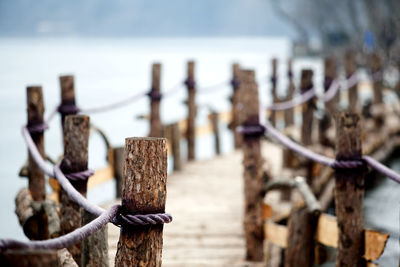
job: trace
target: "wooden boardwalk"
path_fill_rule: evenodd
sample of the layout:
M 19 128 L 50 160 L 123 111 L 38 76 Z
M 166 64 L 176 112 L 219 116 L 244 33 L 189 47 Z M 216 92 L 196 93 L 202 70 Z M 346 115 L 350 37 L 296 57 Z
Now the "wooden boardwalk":
M 230 154 L 217 157 L 213 159 L 187 163 L 182 171 L 173 173 L 168 176 L 166 211 L 172 214 L 174 219 L 172 223 L 165 225 L 164 230 L 163 266 L 262 266 L 266 264 L 257 264 L 245 262 L 245 243 L 243 229 L 243 220 L 244 202 L 243 198 L 242 155 L 241 151 L 237 151 Z M 263 155 L 271 165 L 273 174 L 279 174 L 281 163 L 281 149 L 277 146 L 270 143 L 263 142 Z M 113 266 L 119 235 L 119 228 L 109 223 L 109 256 Z M 119 199 L 112 203 L 121 203 Z

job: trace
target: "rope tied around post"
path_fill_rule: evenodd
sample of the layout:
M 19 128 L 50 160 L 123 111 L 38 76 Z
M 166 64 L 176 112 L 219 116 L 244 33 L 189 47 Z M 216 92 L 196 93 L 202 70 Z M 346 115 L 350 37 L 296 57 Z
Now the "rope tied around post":
M 237 132 L 241 134 L 245 137 L 257 137 L 261 136 L 265 133 L 266 129 L 264 125 L 259 124 L 257 125 L 246 125 L 238 126 L 236 130 Z
M 72 115 L 77 113 L 81 111 L 80 110 L 76 105 L 72 103 L 67 103 L 69 104 L 61 104 L 57 107 L 57 111 L 61 114 L 66 116 L 67 115 Z
M 50 127 L 44 122 L 36 122 L 38 123 L 28 124 L 26 127 L 30 134 L 41 133 L 42 133 Z
M 134 214 L 136 215 L 129 214 L 125 214 L 119 213 L 112 221 L 112 223 L 118 226 L 122 226 L 122 227 L 126 225 L 129 226 L 142 225 L 140 226 L 147 225 L 152 225 L 170 223 L 172 220 L 172 216 L 168 213 L 143 214 Z
M 95 173 L 95 171 L 94 170 L 88 169 L 83 171 L 75 172 L 70 172 L 71 166 L 70 162 L 66 159 L 65 158 L 61 161 L 60 168 L 65 176 L 69 181 L 84 181 L 89 180 L 87 179 Z
M 233 87 L 235 90 L 239 88 L 241 83 L 240 82 L 237 78 L 235 78 L 231 80 L 230 83 Z
M 149 96 L 150 99 L 155 101 L 159 101 L 161 100 L 163 95 L 161 95 L 163 94 L 159 92 L 152 89 L 145 95 Z
M 186 79 L 184 82 L 184 83 L 189 89 L 193 89 L 195 88 L 196 82 L 194 80 L 190 79 Z

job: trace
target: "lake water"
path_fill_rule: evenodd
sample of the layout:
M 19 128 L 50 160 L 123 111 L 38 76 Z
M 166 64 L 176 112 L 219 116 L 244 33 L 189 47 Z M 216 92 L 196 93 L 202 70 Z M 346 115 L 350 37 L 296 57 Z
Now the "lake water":
M 286 59 L 291 56 L 291 42 L 286 39 L 260 38 L 197 38 L 191 39 L 169 38 L 153 39 L 0 39 L 0 120 L 2 127 L 0 142 L 0 209 L 3 218 L 0 222 L 0 238 L 10 237 L 25 239 L 14 212 L 14 198 L 19 189 L 27 185 L 26 179 L 17 177 L 19 170 L 27 158 L 27 150 L 21 135 L 21 127 L 26 121 L 26 85 L 43 85 L 46 115 L 58 105 L 60 97 L 59 74 L 74 74 L 77 104 L 83 108 L 105 104 L 122 99 L 140 92 L 149 91 L 151 64 L 155 62 L 162 62 L 162 91 L 182 84 L 186 74 L 186 61 L 192 59 L 196 61 L 196 80 L 199 88 L 222 83 L 221 88 L 211 93 L 199 94 L 197 100 L 199 107 L 198 125 L 205 123 L 210 109 L 221 111 L 230 109 L 229 97 L 232 91 L 228 83 L 231 77 L 231 63 L 236 62 L 247 68 L 255 69 L 260 91 L 260 97 L 263 102 L 269 102 L 270 78 L 270 59 L 276 57 L 280 59 L 279 76 L 286 77 Z M 383 259 L 383 266 L 392 266 L 399 258 L 398 232 L 399 228 L 399 186 L 386 179 L 372 192 L 367 194 L 366 203 L 366 224 L 374 228 L 389 231 L 392 235 Z M 135 119 L 137 115 L 149 113 L 148 99 L 144 98 L 138 102 L 110 112 L 91 115 L 91 122 L 105 131 L 113 146 L 122 145 L 126 137 L 147 135 L 149 122 Z M 186 98 L 186 90 L 181 90 L 172 96 L 162 100 L 162 121 L 171 122 L 185 118 L 187 112 L 183 102 Z M 62 153 L 60 120 L 56 117 L 50 124 L 50 128 L 45 135 L 46 152 L 54 159 Z M 94 134 L 89 143 L 89 167 L 96 169 L 105 165 L 105 150 L 100 138 Z M 293 64 L 296 81 L 301 68 L 309 67 L 315 70 L 315 84 L 322 84 L 321 60 L 317 59 L 300 59 Z M 114 188 L 111 182 L 88 192 L 89 201 L 100 203 L 113 199 Z M 197 144 L 198 158 L 210 158 L 214 155 L 211 135 L 200 138 Z M 233 150 L 229 131 L 224 131 L 222 137 L 222 153 L 228 153 Z M 285 79 L 280 79 L 279 88 L 283 91 L 286 86 Z M 396 166 L 400 172 L 400 165 Z

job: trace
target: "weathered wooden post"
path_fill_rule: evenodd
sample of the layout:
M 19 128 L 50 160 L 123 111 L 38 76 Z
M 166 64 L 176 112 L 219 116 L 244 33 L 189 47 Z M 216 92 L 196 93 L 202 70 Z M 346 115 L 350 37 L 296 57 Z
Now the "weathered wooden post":
M 233 77 L 231 81 L 232 89 L 233 89 L 233 93 L 231 97 L 232 113 L 232 117 L 230 125 L 231 130 L 233 131 L 234 141 L 234 148 L 237 149 L 241 147 L 242 136 L 236 130 L 236 129 L 239 125 L 239 111 L 238 106 L 240 82 L 240 68 L 239 64 L 236 63 L 232 65 L 232 67 Z
M 150 127 L 150 131 L 149 136 L 154 137 L 162 137 L 162 126 L 160 116 L 160 109 L 161 93 L 160 89 L 161 79 L 161 64 L 155 62 L 152 66 L 152 85 L 150 93 L 149 91 L 149 95 L 151 102 L 151 106 Z
M 166 192 L 167 172 L 167 150 L 165 138 L 126 138 L 125 148 L 124 186 L 122 196 L 122 211 L 131 214 L 138 214 L 161 213 L 165 211 Z M 162 261 L 163 227 L 162 223 L 157 225 L 139 226 L 122 225 L 120 235 L 116 257 L 115 266 L 161 266 Z
M 243 140 L 242 147 L 244 155 L 243 163 L 244 167 L 244 183 L 245 203 L 244 226 L 246 241 L 246 260 L 255 261 L 263 261 L 263 242 L 264 238 L 262 214 L 262 210 L 263 196 L 262 192 L 263 188 L 262 173 L 261 140 L 264 130 L 259 121 L 259 103 L 258 88 L 255 82 L 255 74 L 253 70 L 244 70 L 240 72 L 242 85 L 240 91 L 240 102 L 243 107 L 240 120 L 242 127 Z
M 89 117 L 80 115 L 70 115 L 65 117 L 64 130 L 64 157 L 60 167 L 64 174 L 81 172 L 87 170 L 88 166 L 88 147 L 89 131 L 90 127 L 89 122 Z M 65 191 L 61 189 L 60 194 L 60 206 L 61 219 L 60 223 L 62 236 L 82 226 L 82 209 L 79 205 L 69 198 Z M 74 188 L 86 197 L 87 184 L 87 180 L 82 180 L 70 181 Z M 77 263 L 81 264 L 81 243 L 76 244 L 68 249 Z
M 315 245 L 314 238 L 315 231 L 317 224 L 317 216 L 313 213 L 308 210 L 307 207 L 294 207 L 289 217 L 288 222 L 288 246 L 285 251 L 285 267 L 306 266 L 313 266 L 314 260 L 314 249 Z
M 119 198 L 121 197 L 122 189 L 123 170 L 124 154 L 124 147 L 115 147 L 117 148 L 113 148 L 113 163 L 114 177 L 116 180 L 116 197 Z
M 292 99 L 294 95 L 295 89 L 294 81 L 293 80 L 293 76 L 292 61 L 290 58 L 288 61 L 288 74 L 287 72 L 288 78 L 288 87 L 285 99 L 287 101 Z M 294 109 L 292 108 L 290 109 L 285 110 L 284 114 L 285 120 L 285 128 L 294 124 Z
M 364 189 L 365 167 L 350 169 L 336 169 L 335 172 L 336 183 L 335 188 L 335 201 L 336 213 L 339 230 L 339 237 L 336 261 L 336 266 L 364 266 L 365 262 L 363 258 L 364 251 L 363 224 L 363 207 Z M 336 127 L 337 141 L 336 148 L 337 150 L 336 159 L 340 161 L 351 160 L 361 160 L 362 147 L 361 142 L 361 129 L 359 116 L 353 113 L 341 112 L 337 115 L 336 122 Z
M 188 107 L 188 112 L 187 125 L 186 134 L 188 149 L 188 160 L 195 160 L 195 126 L 196 110 L 195 95 L 196 91 L 195 90 L 196 86 L 194 77 L 194 73 L 195 61 L 189 61 L 187 65 L 188 75 L 185 83 L 187 87 L 188 93 L 188 99 L 187 103 Z
M 348 79 L 354 75 L 356 73 L 357 69 L 357 68 L 355 56 L 355 52 L 350 50 L 346 52 L 345 57 L 345 68 L 346 78 Z M 348 89 L 348 101 L 349 109 L 353 112 L 359 112 L 360 110 L 358 98 L 358 84 L 356 83 Z
M 75 96 L 74 81 L 74 76 L 70 75 L 64 75 L 66 76 L 61 76 L 59 77 L 61 90 L 61 104 L 59 107 L 58 111 L 60 112 L 61 116 L 61 123 L 64 130 L 64 125 L 66 116 L 69 115 L 73 115 L 78 113 L 78 110 L 76 106 Z
M 171 134 L 172 152 L 174 165 L 173 166 L 174 171 L 178 171 L 182 169 L 182 165 L 180 149 L 181 132 L 180 131 L 179 124 L 178 122 L 171 124 Z
M 372 75 L 373 88 L 373 104 L 382 104 L 383 102 L 383 67 L 382 60 L 380 56 L 377 52 L 373 52 L 370 56 L 369 62 L 371 75 Z
M 209 120 L 210 120 L 212 127 L 214 136 L 214 140 L 215 150 L 216 155 L 220 155 L 221 154 L 220 147 L 220 140 L 219 125 L 219 121 L 218 117 L 219 115 L 217 112 L 213 111 L 209 116 Z
M 315 98 L 311 98 L 308 102 L 303 104 L 302 109 L 302 121 L 301 136 L 301 140 L 302 144 L 307 146 L 312 144 L 312 137 L 313 119 L 313 115 L 315 108 Z M 313 71 L 309 69 L 303 69 L 301 73 L 301 82 L 300 87 L 302 95 L 309 90 L 313 88 Z
M 272 62 L 272 66 L 271 85 L 271 91 L 272 101 L 273 103 L 277 103 L 279 101 L 277 93 L 277 59 L 275 58 L 273 58 L 271 62 Z M 271 109 L 270 118 L 270 123 L 274 126 L 276 126 L 276 111 L 272 110 Z
M 33 140 L 38 150 L 43 158 L 46 157 L 44 149 L 44 107 L 42 90 L 42 86 L 31 86 L 27 88 L 27 111 L 28 121 L 27 126 Z M 28 170 L 29 190 L 33 201 L 43 202 L 46 198 L 45 183 L 45 176 L 43 172 L 36 163 L 28 151 Z M 28 238 L 41 240 L 50 238 L 49 237 L 47 218 L 45 213 L 43 210 L 34 215 L 35 219 L 34 220 L 30 219 L 30 223 L 26 223 L 24 226 L 24 231 Z
M 319 133 L 318 131 L 319 142 L 321 145 L 328 146 L 332 145 L 327 136 L 327 131 L 331 125 L 332 121 L 332 116 L 336 111 L 340 98 L 340 89 L 333 98 L 329 101 L 325 103 L 325 108 L 323 116 L 319 122 Z M 324 59 L 324 69 L 325 71 L 324 76 L 324 80 L 323 85 L 325 94 L 330 89 L 334 82 L 337 76 L 337 63 L 336 58 L 332 56 Z

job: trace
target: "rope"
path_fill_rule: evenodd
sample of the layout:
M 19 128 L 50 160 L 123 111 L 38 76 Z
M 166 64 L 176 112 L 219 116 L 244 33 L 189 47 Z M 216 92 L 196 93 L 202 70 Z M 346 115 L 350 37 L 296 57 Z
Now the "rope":
M 43 133 L 47 128 L 48 130 L 48 125 L 46 123 L 42 122 L 33 124 L 27 126 L 28 131 L 32 134 L 33 133 Z

